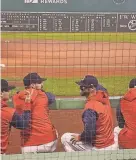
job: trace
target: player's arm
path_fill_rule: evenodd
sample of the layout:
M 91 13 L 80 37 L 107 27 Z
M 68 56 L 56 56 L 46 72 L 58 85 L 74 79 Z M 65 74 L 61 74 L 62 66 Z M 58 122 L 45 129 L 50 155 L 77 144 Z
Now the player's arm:
M 83 117 L 82 117 L 84 125 L 84 130 L 81 134 L 80 136 L 80 140 L 83 141 L 90 143 L 92 143 L 95 138 L 96 134 L 96 127 L 97 113 L 94 111 L 90 109 L 86 110 L 83 114 Z
M 12 120 L 10 124 L 12 126 L 18 129 L 23 129 L 27 128 L 31 119 L 31 103 L 29 102 L 25 102 L 25 105 L 23 109 L 23 111 L 20 115 L 19 113 L 15 111 L 13 115 Z
M 16 111 L 13 115 L 12 120 L 10 124 L 12 126 L 16 128 L 17 129 L 23 129 L 27 128 L 31 119 L 31 111 L 29 110 L 25 110 L 22 114 L 18 114 Z
M 46 96 L 47 94 L 48 99 L 48 103 L 49 105 L 53 104 L 56 100 L 54 95 L 53 94 L 49 92 L 45 92 Z
M 9 124 L 12 126 L 18 129 L 24 129 L 28 127 L 29 125 L 29 123 L 31 119 L 31 109 L 32 105 L 31 102 L 31 95 L 29 91 L 25 98 L 25 100 L 18 99 L 18 95 L 15 95 L 14 100 L 14 104 L 16 107 L 16 109 L 21 106 L 22 108 L 22 113 L 20 114 L 16 111 L 14 112 L 11 123 Z
M 120 105 L 118 105 L 116 111 L 116 116 L 118 123 L 119 128 L 124 128 L 125 121 L 123 116 L 121 112 Z

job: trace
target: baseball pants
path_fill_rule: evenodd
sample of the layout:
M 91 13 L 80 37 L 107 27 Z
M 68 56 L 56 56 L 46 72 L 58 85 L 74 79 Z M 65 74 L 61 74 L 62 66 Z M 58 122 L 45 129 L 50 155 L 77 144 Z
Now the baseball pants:
M 56 141 L 53 141 L 49 143 L 37 146 L 32 146 L 22 147 L 22 153 L 45 153 L 54 152 L 56 149 L 58 140 L 54 140 Z
M 120 126 L 118 126 L 114 128 L 114 137 L 116 138 L 114 138 L 117 143 L 118 143 L 118 136 L 120 132 L 120 131 L 123 129 L 118 127 Z
M 37 146 L 32 146 L 22 147 L 22 153 L 45 153 L 54 152 L 55 151 L 57 147 L 58 140 L 57 138 L 56 140 L 49 143 Z M 58 139 L 58 134 L 57 130 L 56 129 L 56 134 Z
M 85 143 L 81 141 L 76 143 L 77 144 L 72 144 L 72 142 L 70 141 L 72 137 L 72 135 L 77 135 L 79 134 L 71 133 L 66 133 L 62 135 L 61 140 L 62 143 L 66 152 L 70 152 L 83 151 L 99 150 L 117 150 L 118 148 L 118 140 L 117 142 L 118 137 L 113 138 L 115 139 L 115 143 L 113 145 L 103 148 L 99 149 L 90 145 L 91 144 L 85 144 Z M 119 136 L 115 134 L 114 136 Z

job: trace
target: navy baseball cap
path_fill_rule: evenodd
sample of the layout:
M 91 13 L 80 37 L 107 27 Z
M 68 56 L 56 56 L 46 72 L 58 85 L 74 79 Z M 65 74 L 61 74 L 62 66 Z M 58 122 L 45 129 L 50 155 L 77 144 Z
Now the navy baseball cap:
M 5 79 L 1 79 L 1 92 L 6 91 L 4 92 L 9 92 L 7 91 L 17 88 L 14 86 L 9 85 L 7 81 Z
M 136 86 L 136 78 L 135 78 L 131 80 L 129 84 L 129 88 L 135 88 Z
M 25 76 L 23 80 L 24 86 L 28 86 L 32 84 L 33 83 L 39 83 L 39 84 L 48 79 L 44 78 L 42 78 L 36 73 L 29 73 L 29 74 Z
M 91 75 L 87 75 L 84 77 L 85 78 L 75 83 L 78 84 L 79 86 L 88 87 L 94 87 L 92 86 L 97 87 L 98 86 L 98 82 L 97 78 Z

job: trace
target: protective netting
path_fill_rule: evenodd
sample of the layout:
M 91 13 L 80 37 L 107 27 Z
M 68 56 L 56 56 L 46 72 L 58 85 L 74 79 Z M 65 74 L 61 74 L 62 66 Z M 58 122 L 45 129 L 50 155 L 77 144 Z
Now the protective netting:
M 2 72 L 2 76 L 9 79 L 19 87 L 23 86 L 22 85 L 22 78 L 29 72 L 38 72 L 41 76 L 49 78 L 46 84 L 48 87 L 46 89 L 52 91 L 55 95 L 62 96 L 78 96 L 79 92 L 77 87 L 74 82 L 84 76 L 88 74 L 95 75 L 99 80 L 108 90 L 111 96 L 116 96 L 124 94 L 127 88 L 129 81 L 135 76 L 136 66 L 136 58 L 135 51 L 136 53 L 135 37 L 136 37 L 135 33 L 2 33 L 2 40 L 1 53 L 2 63 L 6 66 Z

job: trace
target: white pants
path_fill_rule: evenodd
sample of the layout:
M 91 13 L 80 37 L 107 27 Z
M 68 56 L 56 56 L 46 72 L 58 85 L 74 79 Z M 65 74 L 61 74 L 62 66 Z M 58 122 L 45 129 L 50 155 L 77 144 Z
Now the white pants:
M 22 153 L 42 153 L 46 152 L 44 153 L 53 152 L 56 150 L 58 140 L 54 140 L 56 141 L 53 141 L 49 143 L 37 146 L 32 146 L 22 147 Z
M 118 148 L 118 141 L 114 141 L 116 142 L 112 145 L 104 148 L 99 149 L 90 145 L 91 144 L 85 144 L 85 143 L 81 141 L 76 143 L 77 144 L 72 144 L 72 142 L 70 141 L 72 137 L 72 135 L 78 135 L 80 134 L 70 133 L 66 133 L 62 135 L 61 140 L 62 143 L 66 152 L 71 152 L 80 151 L 84 151 L 99 150 L 117 150 Z M 116 136 L 115 139 L 118 139 Z
M 118 126 L 114 128 L 114 135 L 117 134 L 115 135 L 119 135 L 119 134 L 122 129 L 123 128 L 119 128 L 119 126 Z
M 118 136 L 120 132 L 120 131 L 123 129 L 118 127 L 120 126 L 118 126 L 114 128 L 114 139 L 117 144 L 118 142 Z

